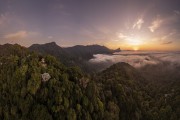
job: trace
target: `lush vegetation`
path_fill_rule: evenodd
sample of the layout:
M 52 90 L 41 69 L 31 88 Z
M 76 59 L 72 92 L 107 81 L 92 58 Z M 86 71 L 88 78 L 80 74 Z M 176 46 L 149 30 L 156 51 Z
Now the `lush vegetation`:
M 124 63 L 118 63 L 103 71 L 97 74 L 89 75 L 85 74 L 79 67 L 66 67 L 54 57 L 49 55 L 40 55 L 34 52 L 30 52 L 26 49 L 17 45 L 6 45 L 8 46 L 0 48 L 4 51 L 9 51 L 8 53 L 0 54 L 0 119 L 16 119 L 49 120 L 54 119 L 81 120 L 97 120 L 101 119 L 110 120 L 167 120 L 178 120 L 180 117 L 178 113 L 180 113 L 180 99 L 179 82 L 168 83 L 168 82 L 161 87 L 159 87 L 143 78 L 137 70 L 128 64 Z M 46 81 L 42 80 L 42 73 L 47 73 L 52 77 Z

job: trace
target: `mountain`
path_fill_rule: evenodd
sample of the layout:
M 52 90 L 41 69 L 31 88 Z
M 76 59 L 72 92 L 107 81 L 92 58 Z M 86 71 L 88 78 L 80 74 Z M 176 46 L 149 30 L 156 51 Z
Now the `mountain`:
M 7 51 L 9 54 L 1 54 L 0 59 L 0 119 L 32 119 L 55 120 L 59 119 L 64 120 L 88 120 L 92 119 L 115 120 L 160 120 L 177 120 L 180 118 L 179 113 L 179 95 L 180 91 L 179 86 L 179 82 L 170 81 L 166 81 L 165 85 L 161 86 L 154 84 L 152 84 L 142 76 L 142 73 L 130 65 L 126 63 L 121 62 L 113 65 L 101 72 L 91 75 L 92 76 L 86 74 L 78 67 L 67 67 L 54 57 L 46 54 L 40 54 L 36 52 L 32 52 L 25 48 L 18 45 L 11 45 L 1 45 L 0 50 Z
M 144 81 L 143 77 L 142 77 L 138 71 L 133 67 L 127 63 L 123 62 L 118 62 L 120 63 L 117 63 L 113 65 L 106 69 L 107 70 L 102 71 L 102 74 L 111 74 L 107 76 L 111 77 L 109 76 L 112 75 L 116 75 L 116 74 L 120 75 L 125 78 L 128 79 L 132 79 L 137 81 L 138 80 Z
M 121 50 L 122 49 L 118 48 L 113 51 L 114 52 L 121 52 Z
M 99 73 L 96 77 L 97 85 L 101 91 L 100 90 L 100 95 L 103 100 L 106 104 L 107 102 L 108 110 L 107 108 L 108 113 L 106 116 L 107 119 L 120 119 L 129 120 L 133 118 L 135 120 L 144 118 L 146 116 L 142 116 L 145 114 L 144 111 L 143 105 L 141 105 L 143 101 L 138 99 L 143 96 L 138 92 L 144 92 L 143 87 L 147 85 L 144 78 L 141 75 L 135 68 L 128 64 L 123 62 L 121 62 L 111 66 L 105 70 Z M 117 112 L 112 112 L 115 111 Z M 131 116 L 132 118 L 129 117 Z
M 96 54 L 112 54 L 115 52 L 120 51 L 120 49 L 114 50 L 112 50 L 104 46 L 96 45 L 89 45 L 85 46 L 81 45 L 77 45 L 72 47 L 63 48 L 59 46 L 54 42 L 50 42 L 52 43 L 40 44 L 35 44 L 31 46 L 28 48 L 29 50 L 39 52 L 39 53 L 52 55 L 59 59 L 61 62 L 67 66 L 78 66 L 86 72 L 91 73 L 96 70 L 94 65 L 89 63 L 88 61 L 93 58 L 93 55 Z
M 62 48 L 55 43 L 56 42 L 50 42 L 52 43 L 40 44 L 42 45 L 38 44 L 34 44 L 29 47 L 29 50 L 35 51 L 43 54 L 49 54 L 54 56 L 58 58 L 63 61 L 68 58 L 69 58 L 70 55 Z
M 88 60 L 94 57 L 92 56 L 95 54 L 112 54 L 113 52 L 113 50 L 111 50 L 104 46 L 96 45 L 89 45 L 85 46 L 81 45 L 76 45 L 78 46 L 68 47 L 69 48 L 64 48 L 68 53 L 72 54 L 80 59 L 83 59 Z
M 2 56 L 0 58 L 0 79 L 0 92 L 0 119 L 49 119 L 47 120 L 56 119 L 65 119 L 69 120 L 82 119 L 102 119 L 119 118 L 121 112 L 118 104 L 114 101 L 109 101 L 107 97 L 103 98 L 101 92 L 105 91 L 107 88 L 97 86 L 100 84 L 101 78 L 97 76 L 98 80 L 94 78 L 88 77 L 77 67 L 66 67 L 57 60 L 53 56 L 47 55 L 41 55 L 35 52 L 30 52 L 27 50 L 26 56 L 19 48 L 16 55 L 12 54 L 6 57 Z M 8 47 L 11 52 L 18 47 L 15 45 L 11 45 L 11 48 Z M 128 116 L 128 111 L 125 116 L 124 114 L 122 117 Z M 110 84 L 105 84 L 101 83 L 105 86 Z M 134 116 L 130 116 L 131 119 Z M 5 45 L 3 48 L 7 47 Z M 111 91 L 112 93 L 115 91 Z M 134 111 L 130 111 L 134 113 Z
M 54 42 L 49 42 L 51 43 L 41 44 L 34 44 L 29 47 L 30 51 L 31 50 L 37 51 L 41 53 L 46 53 L 54 55 L 59 54 L 65 54 L 65 51 L 63 50 L 64 49 L 59 46 Z
M 71 55 L 62 48 L 55 43 L 56 42 L 50 42 L 52 43 L 40 44 L 35 44 L 31 45 L 28 49 L 32 51 L 35 51 L 43 54 L 47 54 L 55 56 L 57 58 L 62 62 L 67 65 L 72 65 L 71 62 L 72 61 L 71 58 L 72 58 Z
M 17 55 L 22 54 L 20 55 L 27 53 L 27 49 L 24 47 L 17 44 L 11 45 L 13 44 L 3 44 L 5 45 L 0 45 L 0 56 L 6 56 L 13 55 Z
M 179 99 L 180 89 L 179 87 L 180 83 L 176 76 L 175 79 L 171 79 L 164 81 L 153 81 L 151 78 L 151 81 L 147 80 L 144 75 L 142 77 L 142 73 L 130 65 L 129 64 L 120 62 L 111 66 L 105 70 L 101 72 L 95 76 L 95 80 L 97 85 L 100 90 L 99 93 L 102 101 L 105 101 L 102 103 L 106 103 L 108 112 L 105 118 L 110 119 L 114 119 L 133 120 L 131 119 L 140 120 L 160 120 L 158 119 L 167 120 L 177 120 L 180 118 L 179 111 L 180 103 Z M 176 71 L 177 75 L 179 73 Z M 150 72 L 153 73 L 153 71 Z
M 72 47 L 62 48 L 55 43 L 56 42 L 50 42 L 52 43 L 40 44 L 42 45 L 38 44 L 35 44 L 29 47 L 30 50 L 37 51 L 37 52 L 50 54 L 56 57 L 60 58 L 64 57 L 71 56 L 71 58 L 82 60 L 88 60 L 92 58 L 93 58 L 94 53 L 95 54 L 111 54 L 115 51 L 120 51 L 120 49 L 114 50 L 108 49 L 107 47 L 98 45 L 89 45 L 85 46 L 81 45 L 77 45 Z

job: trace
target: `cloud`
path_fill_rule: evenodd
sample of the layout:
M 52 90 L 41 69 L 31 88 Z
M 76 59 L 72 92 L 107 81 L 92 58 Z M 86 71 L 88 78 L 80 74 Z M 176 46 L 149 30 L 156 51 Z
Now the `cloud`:
M 144 22 L 145 21 L 141 18 L 140 17 L 137 21 L 137 22 L 134 23 L 133 28 L 133 29 L 137 28 L 135 29 L 141 29 L 141 27 Z
M 166 42 L 161 43 L 163 44 L 172 44 L 173 42 L 174 41 L 170 41 Z
M 154 57 L 157 58 L 162 61 L 171 62 L 173 64 L 179 64 L 180 66 L 180 53 L 178 52 L 168 52 L 170 53 L 166 52 L 165 53 L 159 54 L 155 54 Z
M 21 30 L 23 31 L 19 31 L 15 33 L 11 33 L 4 36 L 5 39 L 17 40 L 27 37 L 28 33 L 27 31 Z
M 168 34 L 167 34 L 160 38 L 163 40 L 164 40 L 174 35 L 175 34 L 177 33 L 174 31 L 172 32 L 171 32 Z
M 141 38 L 138 37 L 133 34 L 132 34 L 128 36 L 123 34 L 124 33 L 119 33 L 118 36 L 118 38 L 123 39 L 121 40 L 125 40 L 126 43 L 130 45 L 139 45 L 144 43 Z
M 152 22 L 151 25 L 152 26 L 149 26 L 150 31 L 153 32 L 158 29 L 161 25 L 163 21 L 164 20 L 158 18 Z
M 119 33 L 118 37 L 122 39 L 128 39 L 128 36 L 124 35 L 123 33 Z
M 158 52 L 156 51 L 152 52 L 138 51 L 140 52 L 128 51 L 123 51 L 125 52 L 121 52 L 113 55 L 97 54 L 93 56 L 95 57 L 88 62 L 95 63 L 102 63 L 106 64 L 106 67 L 108 67 L 113 64 L 120 62 L 124 62 L 128 63 L 133 66 L 137 68 L 142 67 L 146 65 L 155 65 L 164 62 L 170 62 L 172 64 L 179 64 L 180 66 L 180 53 L 174 52 Z
M 144 65 L 151 64 L 157 64 L 158 62 L 159 61 L 155 60 L 149 56 L 147 55 L 111 55 L 113 56 L 99 54 L 95 55 L 94 54 L 95 59 L 91 59 L 90 62 L 95 63 L 107 63 L 108 66 L 110 64 L 111 65 L 115 63 L 122 62 L 124 62 L 128 63 L 133 66 L 138 68 L 139 67 L 146 66 Z
M 177 22 L 179 22 L 179 18 L 180 12 L 178 11 L 174 11 L 175 14 L 174 14 L 161 18 L 158 16 L 157 17 L 154 21 L 152 21 L 151 25 L 148 27 L 151 32 L 153 32 L 159 28 L 163 25 L 163 29 L 167 29 L 171 28 L 171 27 L 176 25 Z

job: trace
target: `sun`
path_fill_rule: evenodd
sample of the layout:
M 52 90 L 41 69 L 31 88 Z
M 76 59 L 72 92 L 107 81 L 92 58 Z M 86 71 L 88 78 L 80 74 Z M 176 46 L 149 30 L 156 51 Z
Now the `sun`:
M 143 43 L 144 42 L 140 39 L 135 37 L 134 38 L 130 38 L 128 39 L 128 43 L 131 47 L 132 45 L 132 49 L 135 51 L 138 51 L 139 49 L 139 45 L 140 47 Z
M 140 49 L 138 48 L 140 47 L 137 46 L 133 47 L 133 49 L 134 51 L 138 51 Z

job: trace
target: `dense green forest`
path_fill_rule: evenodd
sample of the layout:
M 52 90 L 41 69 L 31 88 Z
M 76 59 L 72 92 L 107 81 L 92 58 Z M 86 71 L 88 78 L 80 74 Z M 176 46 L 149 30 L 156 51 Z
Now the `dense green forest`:
M 167 81 L 160 85 L 155 82 L 151 82 L 145 78 L 145 74 L 141 75 L 141 73 L 133 67 L 126 63 L 119 63 L 115 64 L 103 71 L 95 74 L 88 74 L 83 71 L 77 66 L 66 67 L 61 61 L 50 55 L 41 54 L 30 51 L 27 49 L 18 45 L 5 45 L 0 47 L 1 51 L 0 56 L 0 119 L 11 120 L 15 119 L 30 120 L 50 120 L 55 119 L 66 120 L 103 120 L 158 120 L 179 120 L 180 116 L 180 85 L 179 78 L 175 78 L 177 81 Z

